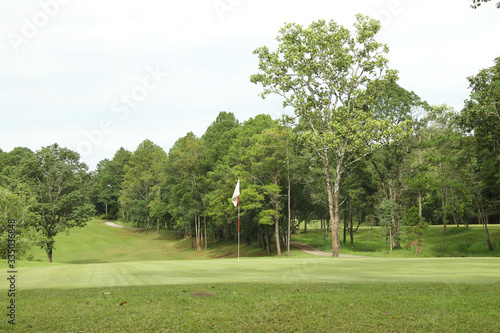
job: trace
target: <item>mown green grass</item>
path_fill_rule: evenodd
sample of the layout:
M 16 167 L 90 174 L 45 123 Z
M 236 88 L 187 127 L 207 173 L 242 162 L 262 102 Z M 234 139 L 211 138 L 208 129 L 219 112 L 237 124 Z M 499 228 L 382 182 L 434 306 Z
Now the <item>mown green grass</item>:
M 386 254 L 383 238 L 366 228 L 356 234 L 354 254 L 365 254 L 363 258 L 336 258 L 307 255 L 295 249 L 291 258 L 283 257 L 249 258 L 257 248 L 243 246 L 240 262 L 235 257 L 236 243 L 223 243 L 201 254 L 191 248 L 191 239 L 176 240 L 171 233 L 155 234 L 105 226 L 102 222 L 91 222 L 86 228 L 72 230 L 69 236 L 64 234 L 57 236 L 53 263 L 47 262 L 42 250 L 33 250 L 40 262 L 16 262 L 16 329 L 21 332 L 320 332 L 344 331 L 357 332 L 500 332 L 500 292 L 500 258 L 489 257 L 445 258 L 415 257 L 409 249 Z M 430 249 L 424 256 L 430 256 L 432 246 L 440 246 L 438 253 L 455 237 L 466 244 L 475 243 L 477 229 L 450 231 L 446 239 L 437 235 L 443 230 L 432 227 L 423 244 Z M 319 232 L 309 232 L 294 239 L 328 250 Z M 5 292 L 0 294 L 0 305 L 6 309 L 10 299 Z M 10 331 L 13 327 L 7 323 L 8 316 L 0 324 L 0 331 Z M 9 288 L 7 279 L 1 278 L 0 289 L 5 291 Z M 456 246 L 460 253 L 471 248 Z M 2 276 L 7 276 L 7 269 L 1 269 Z M 1 267 L 7 267 L 4 259 Z M 342 253 L 350 252 L 344 247 Z M 226 256 L 231 258 L 212 259 Z
M 22 292 L 18 298 L 19 310 L 15 329 L 24 332 L 338 332 L 498 332 L 500 328 L 498 317 L 500 300 L 498 284 L 382 283 L 309 283 L 277 284 L 264 282 L 252 283 L 195 284 L 156 286 L 74 289 L 70 290 L 36 289 Z M 5 320 L 0 323 L 0 330 L 9 330 Z
M 491 283 L 500 282 L 500 258 L 342 258 L 318 257 L 316 258 L 242 258 L 239 263 L 236 259 L 173 261 L 115 262 L 116 263 L 56 265 L 46 263 L 40 266 L 18 268 L 18 287 L 22 290 L 41 288 L 65 289 L 93 287 L 142 286 L 180 284 L 229 283 L 233 282 L 248 283 L 268 282 L 272 283 L 319 282 L 338 283 L 367 282 L 464 283 Z M 0 285 L 7 287 L 8 281 L 4 280 Z
M 225 258 L 237 258 L 237 243 L 233 241 L 218 242 L 214 244 L 213 240 L 209 240 L 209 246 L 207 251 L 196 252 L 196 248 L 192 248 L 190 238 L 175 238 L 174 232 L 162 230 L 158 235 L 155 230 L 146 232 L 142 230 L 128 229 L 107 226 L 104 221 L 91 221 L 83 228 L 72 229 L 67 233 L 60 233 L 55 238 L 55 249 L 53 253 L 53 262 L 58 263 L 80 264 L 97 263 L 173 260 Z M 265 251 L 259 250 L 255 244 L 250 246 L 244 243 L 240 244 L 240 256 L 246 257 L 265 256 Z M 47 256 L 41 248 L 33 248 L 30 253 L 35 261 L 47 261 Z M 307 257 L 312 256 L 294 249 L 292 256 L 297 257 Z
M 346 243 L 343 243 L 343 235 L 341 231 L 341 253 L 366 256 L 389 257 L 500 257 L 500 225 L 490 225 L 489 230 L 491 241 L 495 251 L 489 251 L 482 226 L 472 225 L 467 228 L 463 226 L 457 227 L 451 224 L 447 229 L 447 235 L 443 237 L 443 226 L 431 226 L 423 236 L 423 244 L 422 253 L 417 256 L 415 254 L 415 248 L 408 247 L 409 242 L 405 237 L 403 230 L 401 242 L 402 248 L 391 251 L 389 243 L 385 238 L 380 227 L 361 227 L 354 235 L 354 247 L 351 249 L 349 234 L 347 234 Z M 300 235 L 293 235 L 292 240 L 308 244 L 321 250 L 327 252 L 331 253 L 331 238 L 323 239 L 323 232 L 310 228 L 309 231 Z

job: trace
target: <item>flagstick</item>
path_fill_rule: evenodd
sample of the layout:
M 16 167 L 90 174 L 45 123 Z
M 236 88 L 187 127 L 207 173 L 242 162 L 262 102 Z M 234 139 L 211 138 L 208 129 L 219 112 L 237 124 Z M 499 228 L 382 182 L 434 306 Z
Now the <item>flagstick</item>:
M 238 262 L 239 264 L 240 248 L 240 197 L 238 194 Z

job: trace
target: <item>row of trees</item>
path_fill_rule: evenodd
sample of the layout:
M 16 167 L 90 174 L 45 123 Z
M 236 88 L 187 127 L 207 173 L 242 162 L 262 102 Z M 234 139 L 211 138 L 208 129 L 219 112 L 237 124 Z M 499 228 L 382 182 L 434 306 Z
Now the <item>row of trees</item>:
M 402 225 L 406 226 L 418 250 L 421 246 L 421 235 L 427 223 L 442 223 L 444 236 L 449 223 L 468 225 L 476 221 L 484 226 L 486 244 L 492 249 L 487 227 L 488 223 L 498 223 L 500 214 L 500 168 L 499 141 L 500 57 L 494 65 L 469 78 L 471 94 L 460 114 L 445 105 L 431 106 L 397 84 L 397 72 L 388 68 L 387 46 L 374 40 L 381 24 L 358 14 L 353 33 L 334 22 L 317 21 L 306 28 L 296 24 L 285 25 L 278 35 L 279 46 L 275 52 L 263 47 L 254 51 L 259 59 L 259 72 L 251 77 L 251 81 L 263 87 L 262 98 L 272 93 L 281 96 L 285 107 L 293 108 L 294 116 L 274 120 L 268 115 L 259 115 L 241 123 L 230 112 L 221 112 L 200 138 L 190 133 L 178 140 L 168 152 L 147 139 L 132 152 L 120 148 L 113 158 L 100 161 L 95 172 L 89 172 L 76 153 L 55 144 L 35 152 L 23 147 L 0 153 L 0 201 L 6 217 L 20 220 L 19 244 L 32 242 L 44 247 L 51 261 L 55 234 L 68 228 L 82 225 L 95 211 L 108 217 L 131 221 L 147 229 L 163 227 L 176 230 L 179 235 L 191 235 L 198 251 L 212 240 L 236 238 L 236 211 L 229 201 L 237 179 L 241 179 L 242 238 L 248 243 L 255 241 L 270 254 L 272 246 L 279 255 L 289 246 L 290 232 L 297 229 L 303 221 L 320 220 L 332 240 L 332 256 L 338 256 L 340 249 L 340 225 L 343 218 L 344 240 L 349 233 L 352 245 L 355 232 L 364 221 L 381 224 L 387 232 L 392 249 L 401 247 Z M 6 233 L 2 223 L 2 246 L 6 245 Z

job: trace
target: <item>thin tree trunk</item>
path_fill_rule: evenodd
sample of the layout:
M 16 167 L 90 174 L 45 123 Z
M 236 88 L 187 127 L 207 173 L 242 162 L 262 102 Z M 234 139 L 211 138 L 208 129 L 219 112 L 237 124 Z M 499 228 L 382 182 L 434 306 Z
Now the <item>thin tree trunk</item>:
M 493 251 L 494 249 L 491 242 L 489 233 L 487 225 L 487 214 L 486 217 L 484 213 L 482 210 L 479 206 L 479 203 L 477 204 L 478 208 L 478 217 L 480 220 L 483 226 L 484 234 L 485 232 L 485 237 L 489 250 L 489 251 Z
M 343 244 L 347 243 L 346 242 L 347 225 L 347 211 L 348 210 L 344 209 L 344 220 L 343 237 Z
M 204 226 L 205 242 L 205 251 L 207 251 L 207 227 L 206 214 L 204 217 Z
M 52 249 L 50 249 L 47 253 L 48 258 L 48 262 L 52 262 Z
M 350 218 L 350 229 L 349 227 L 350 236 L 351 250 L 353 247 L 353 242 L 354 244 L 353 236 L 354 232 L 353 227 L 353 215 L 351 211 Z
M 301 234 L 300 225 L 301 221 L 300 218 L 300 214 L 297 214 L 298 231 L 297 232 L 299 236 Z
M 326 225 L 326 220 L 325 222 L 322 218 L 323 234 L 323 240 L 326 240 L 328 227 Z
M 421 219 L 422 215 L 422 191 L 420 183 L 421 180 L 419 180 L 419 186 L 418 193 L 419 193 L 418 202 L 419 216 Z M 421 174 L 421 167 L 423 163 L 422 156 L 421 138 L 419 135 L 419 177 Z
M 442 202 L 443 216 L 442 217 L 444 229 L 443 230 L 443 235 L 446 236 L 447 232 L 447 191 L 448 190 L 444 189 L 444 193 L 442 196 Z
M 275 216 L 275 236 L 277 251 L 278 256 L 281 256 L 281 251 L 279 235 L 279 208 L 278 203 L 276 203 L 275 208 L 276 215 Z
M 287 159 L 287 172 L 288 192 L 288 230 L 287 249 L 287 253 L 289 257 L 290 255 L 290 248 L 291 228 L 291 196 L 290 175 L 289 159 L 288 140 L 288 136 L 286 138 Z M 288 134 L 288 130 L 287 133 Z
M 260 226 L 259 224 L 257 228 L 258 248 L 261 249 L 262 247 L 261 231 L 261 230 Z
M 268 255 L 271 255 L 270 246 L 270 240 L 269 231 L 269 227 L 270 226 L 266 225 L 266 233 L 265 237 L 267 252 Z

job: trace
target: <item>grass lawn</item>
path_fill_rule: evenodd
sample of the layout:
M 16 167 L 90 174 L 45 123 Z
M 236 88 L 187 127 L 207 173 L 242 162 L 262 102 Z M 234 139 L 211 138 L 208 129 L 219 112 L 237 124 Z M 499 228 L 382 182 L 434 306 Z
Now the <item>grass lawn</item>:
M 73 288 L 96 287 L 136 286 L 182 284 L 229 283 L 233 282 L 248 283 L 267 282 L 271 283 L 320 282 L 334 283 L 343 282 L 348 283 L 357 282 L 393 282 L 420 283 L 424 282 L 441 283 L 485 283 L 500 282 L 500 258 L 342 258 L 319 257 L 315 258 L 242 258 L 239 263 L 234 259 L 226 259 L 212 260 L 124 262 L 93 264 L 52 264 L 46 263 L 35 266 L 18 268 L 18 287 L 22 290 L 41 288 L 68 289 Z M 7 288 L 8 281 L 0 283 Z
M 300 283 L 278 284 L 263 282 L 239 284 L 232 283 L 72 289 L 36 289 L 23 291 L 18 298 L 19 309 L 16 327 L 19 332 L 338 332 L 496 332 L 500 331 L 499 312 L 500 297 L 498 291 L 500 284 L 382 283 Z M 5 320 L 0 323 L 0 330 L 8 330 Z
M 430 258 L 435 246 L 446 247 L 453 238 L 466 244 L 475 242 L 477 230 L 451 231 L 445 241 L 437 235 L 441 229 L 431 229 L 424 242 L 429 252 L 417 258 L 408 249 L 385 254 L 383 239 L 366 228 L 356 234 L 354 253 L 372 255 L 359 258 L 337 258 L 313 256 L 294 249 L 291 257 L 255 257 L 256 247 L 244 245 L 239 263 L 236 257 L 236 245 L 232 242 L 221 243 L 200 254 L 191 248 L 191 239 L 175 240 L 172 233 L 159 234 L 109 227 L 100 222 L 92 222 L 82 229 L 73 229 L 69 235 L 57 235 L 53 263 L 48 263 L 42 250 L 34 249 L 31 254 L 40 261 L 17 261 L 16 266 L 16 329 L 21 332 L 112 332 L 123 331 L 146 332 L 326 332 L 339 331 L 362 332 L 500 332 L 500 257 Z M 2 268 L 0 303 L 6 313 L 9 302 L 6 263 L 4 259 L 0 264 Z M 309 232 L 293 238 L 328 251 L 319 232 Z M 0 324 L 0 331 L 11 331 L 13 327 L 7 323 L 8 317 L 4 316 Z M 350 252 L 344 247 L 342 253 Z

